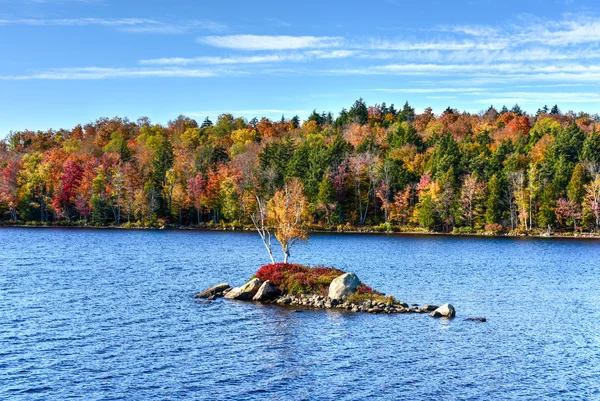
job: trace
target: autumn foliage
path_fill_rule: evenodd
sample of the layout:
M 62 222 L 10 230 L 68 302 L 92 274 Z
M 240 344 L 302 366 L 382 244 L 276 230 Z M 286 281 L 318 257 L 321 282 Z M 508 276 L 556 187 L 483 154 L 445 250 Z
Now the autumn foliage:
M 254 275 L 262 281 L 268 280 L 282 291 L 295 295 L 309 293 L 316 293 L 326 295 L 331 281 L 345 272 L 334 268 L 322 267 L 309 267 L 298 264 L 282 263 L 263 265 Z
M 330 230 L 420 230 L 449 232 L 504 231 L 600 231 L 600 117 L 585 113 L 563 112 L 557 107 L 542 107 L 533 115 L 518 107 L 489 108 L 478 113 L 462 112 L 449 107 L 439 114 L 428 108 L 419 113 L 407 103 L 401 108 L 383 103 L 368 106 L 361 98 L 337 114 L 313 111 L 304 122 L 297 117 L 272 120 L 265 117 L 248 119 L 224 112 L 214 122 L 208 118 L 200 122 L 182 115 L 164 125 L 152 123 L 149 119 L 105 118 L 68 129 L 12 132 L 0 145 L 0 221 L 31 224 L 118 226 L 166 226 L 253 227 L 260 221 L 267 247 L 272 232 L 279 241 L 286 259 L 293 244 L 304 239 L 311 228 Z

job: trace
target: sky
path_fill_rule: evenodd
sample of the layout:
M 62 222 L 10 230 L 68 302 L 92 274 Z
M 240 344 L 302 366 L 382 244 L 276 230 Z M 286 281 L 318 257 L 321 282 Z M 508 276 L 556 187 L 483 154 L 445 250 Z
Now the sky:
M 12 131 L 69 128 L 105 117 L 123 116 L 133 120 L 145 116 L 162 125 L 181 114 L 200 120 L 227 112 L 244 117 L 305 118 L 313 111 L 330 111 L 335 115 L 361 97 L 369 104 L 392 103 L 400 108 L 407 100 L 418 112 L 429 106 L 438 114 L 448 106 L 470 112 L 517 103 L 531 114 L 544 105 L 558 104 L 562 111 L 600 112 L 600 8 L 595 0 L 419 1 L 389 0 L 351 1 L 216 1 L 182 0 L 160 1 L 143 0 L 0 0 L 0 139 Z

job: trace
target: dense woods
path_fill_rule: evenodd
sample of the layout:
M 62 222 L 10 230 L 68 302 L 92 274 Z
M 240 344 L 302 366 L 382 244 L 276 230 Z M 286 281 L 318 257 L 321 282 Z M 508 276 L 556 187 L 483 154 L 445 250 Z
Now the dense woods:
M 379 230 L 424 230 L 446 232 L 598 231 L 600 224 L 600 117 L 583 113 L 561 112 L 557 106 L 540 108 L 535 115 L 527 115 L 518 105 L 471 114 L 449 108 L 437 116 L 429 109 L 418 115 L 407 102 L 400 110 L 384 104 L 367 106 L 361 98 L 338 114 L 313 112 L 304 123 L 297 117 L 273 121 L 266 118 L 249 120 L 222 113 L 214 123 L 207 118 L 201 123 L 181 115 L 163 127 L 144 117 L 134 122 L 124 118 L 104 118 L 72 129 L 12 132 L 0 145 L 0 213 L 5 223 L 38 224 L 143 226 L 182 225 L 268 227 L 273 219 L 290 219 L 276 210 L 290 201 L 276 193 L 295 191 L 295 214 L 291 218 L 305 228 L 346 229 L 371 226 Z M 291 232 L 292 241 L 305 235 L 301 232 Z

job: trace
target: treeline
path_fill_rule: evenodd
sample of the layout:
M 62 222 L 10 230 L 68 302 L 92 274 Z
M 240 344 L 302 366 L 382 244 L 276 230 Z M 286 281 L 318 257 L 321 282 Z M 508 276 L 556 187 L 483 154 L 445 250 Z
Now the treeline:
M 249 120 L 222 113 L 214 123 L 207 118 L 201 124 L 183 115 L 163 126 L 142 118 L 134 122 L 124 118 L 105 118 L 71 129 L 12 132 L 0 145 L 0 212 L 6 222 L 37 222 L 49 224 L 146 225 L 251 224 L 251 215 L 288 181 L 295 178 L 302 183 L 314 227 L 377 226 L 389 229 L 424 229 L 445 232 L 558 230 L 563 231 L 598 230 L 600 223 L 600 151 L 599 116 L 582 113 L 561 113 L 557 106 L 541 109 L 534 115 L 528 115 L 518 106 L 472 114 L 449 108 L 437 116 L 429 109 L 418 115 L 408 103 L 400 110 L 385 104 L 369 106 L 360 98 L 348 110 L 344 109 L 337 115 L 313 112 L 304 123 L 297 117 L 273 121 L 266 118 Z

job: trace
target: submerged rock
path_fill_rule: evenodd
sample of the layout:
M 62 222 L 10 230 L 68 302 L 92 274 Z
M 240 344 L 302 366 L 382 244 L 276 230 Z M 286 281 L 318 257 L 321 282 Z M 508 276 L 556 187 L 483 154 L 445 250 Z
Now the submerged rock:
M 252 299 L 254 301 L 258 301 L 262 302 L 266 301 L 270 301 L 276 298 L 280 294 L 280 290 L 275 286 L 271 284 L 269 280 L 266 280 L 260 287 L 259 289 Z
M 353 273 L 346 273 L 332 280 L 329 289 L 329 298 L 333 300 L 341 300 L 356 291 L 357 287 L 360 285 L 360 281 L 357 276 Z
M 225 298 L 229 299 L 242 300 L 251 300 L 256 294 L 261 287 L 262 283 L 258 278 L 254 278 L 242 286 L 233 288 L 226 295 L 225 293 Z
M 435 317 L 442 317 L 453 318 L 455 315 L 455 308 L 450 304 L 448 303 L 441 306 L 435 310 L 430 313 L 430 316 Z
M 468 321 L 481 322 L 485 322 L 488 320 L 484 317 L 481 317 L 477 318 L 467 318 L 464 320 Z
M 226 283 L 222 283 L 206 289 L 203 291 L 195 295 L 194 298 L 206 298 L 213 297 L 222 296 L 225 291 L 229 289 L 230 289 L 230 285 Z

